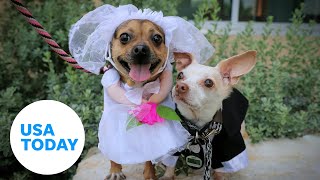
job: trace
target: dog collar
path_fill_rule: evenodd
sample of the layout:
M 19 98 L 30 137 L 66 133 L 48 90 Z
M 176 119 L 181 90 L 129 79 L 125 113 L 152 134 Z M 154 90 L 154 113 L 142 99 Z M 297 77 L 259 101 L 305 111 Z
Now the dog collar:
M 222 111 L 220 110 L 217 111 L 210 122 L 209 122 L 202 128 L 201 129 L 193 123 L 188 119 L 183 116 L 176 106 L 176 112 L 182 120 L 181 123 L 186 130 L 193 136 L 199 135 L 197 137 L 200 139 L 204 139 L 208 137 L 212 134 L 217 134 L 221 131 L 222 125 Z
M 184 128 L 192 135 L 187 146 L 187 149 L 182 152 L 185 156 L 187 164 L 193 168 L 202 168 L 203 164 L 202 160 L 204 159 L 205 163 L 204 180 L 210 180 L 211 174 L 212 147 L 212 141 L 215 135 L 219 134 L 222 129 L 222 110 L 217 111 L 215 115 L 213 116 L 212 121 L 209 122 L 201 129 L 194 124 L 189 120 L 184 117 L 180 112 L 176 105 L 176 112 L 182 120 L 181 123 Z M 198 148 L 198 152 L 194 152 L 191 147 L 191 146 Z M 204 158 L 203 157 L 203 150 L 202 145 L 205 145 Z

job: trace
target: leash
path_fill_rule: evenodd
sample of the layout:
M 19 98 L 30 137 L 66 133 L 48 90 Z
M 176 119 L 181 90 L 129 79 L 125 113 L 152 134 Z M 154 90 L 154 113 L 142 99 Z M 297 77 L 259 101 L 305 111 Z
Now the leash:
M 201 168 L 203 166 L 201 160 L 198 156 L 202 154 L 203 152 L 201 145 L 203 145 L 204 143 L 205 148 L 204 157 L 205 165 L 205 169 L 203 179 L 206 180 L 210 180 L 211 178 L 211 172 L 212 150 L 212 141 L 215 136 L 215 135 L 219 134 L 222 129 L 222 114 L 221 110 L 217 111 L 212 120 L 202 128 L 201 129 L 189 121 L 189 120 L 182 116 L 178 109 L 176 107 L 176 112 L 181 118 L 182 119 L 181 123 L 188 131 L 191 135 L 191 137 L 187 146 L 187 150 L 190 155 L 186 156 L 186 161 L 189 166 L 197 168 Z M 198 149 L 198 153 L 192 150 L 191 146 L 196 146 L 201 149 Z M 198 161 L 201 164 L 197 164 Z
M 70 65 L 75 68 L 83 71 L 87 73 L 91 73 L 90 72 L 82 68 L 73 57 L 64 51 L 52 37 L 43 27 L 33 16 L 31 12 L 24 6 L 21 0 L 11 0 L 11 1 L 16 8 L 25 18 L 27 22 L 31 25 L 50 47 L 55 53 L 59 55 L 59 57 L 65 61 Z M 102 74 L 106 71 L 108 67 L 105 67 L 101 68 L 100 73 Z

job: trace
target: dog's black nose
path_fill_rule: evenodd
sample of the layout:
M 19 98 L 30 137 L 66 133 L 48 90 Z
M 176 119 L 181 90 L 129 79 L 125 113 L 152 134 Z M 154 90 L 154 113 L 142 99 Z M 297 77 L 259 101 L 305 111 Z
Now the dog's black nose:
M 150 51 L 148 46 L 144 45 L 138 45 L 133 48 L 133 52 L 132 52 L 134 56 L 143 56 L 141 57 L 149 55 Z

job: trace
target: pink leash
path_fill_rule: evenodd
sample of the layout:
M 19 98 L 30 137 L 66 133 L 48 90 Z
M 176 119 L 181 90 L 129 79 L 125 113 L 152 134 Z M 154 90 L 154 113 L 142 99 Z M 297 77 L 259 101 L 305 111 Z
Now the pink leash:
M 21 0 L 11 0 L 11 1 L 19 12 L 23 15 L 28 22 L 30 24 L 31 24 L 38 33 L 40 35 L 41 35 L 44 40 L 51 48 L 54 52 L 58 54 L 60 58 L 64 60 L 68 63 L 73 67 L 77 69 L 79 69 L 85 72 L 90 73 L 90 72 L 82 68 L 72 56 L 67 53 L 62 49 L 60 47 L 52 38 L 51 36 L 43 27 L 33 16 L 31 12 L 23 5 Z M 103 69 L 102 67 L 100 73 L 102 73 L 106 71 L 107 70 L 105 66 Z

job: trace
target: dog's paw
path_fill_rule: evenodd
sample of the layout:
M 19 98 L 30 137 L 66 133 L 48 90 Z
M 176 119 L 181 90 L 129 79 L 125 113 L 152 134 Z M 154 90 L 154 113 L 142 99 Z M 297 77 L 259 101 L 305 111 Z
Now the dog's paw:
M 158 179 L 160 180 L 174 180 L 174 176 L 169 176 L 171 177 L 165 176 L 163 176 Z
M 144 177 L 144 180 L 156 180 L 158 179 L 154 176 L 152 177 Z
M 107 177 L 103 180 L 125 180 L 126 178 L 126 177 L 123 172 L 119 172 L 117 173 L 112 173 L 106 176 Z

